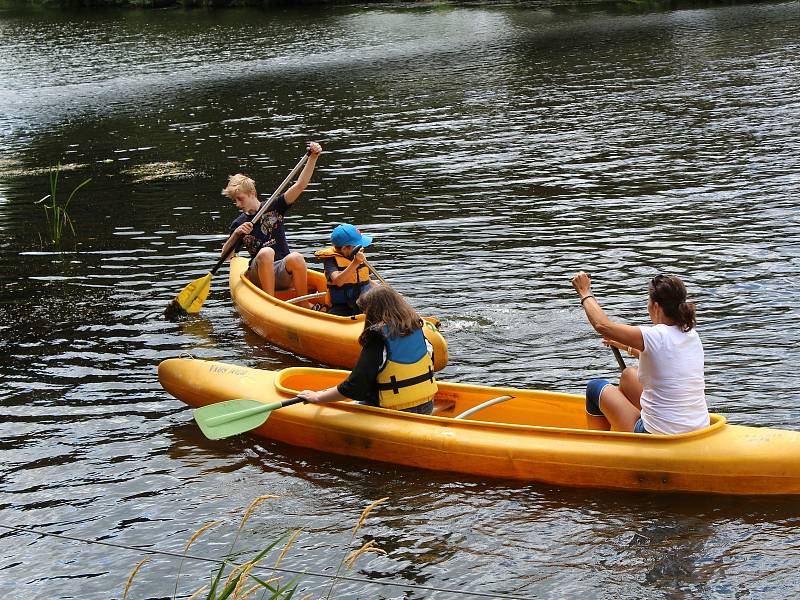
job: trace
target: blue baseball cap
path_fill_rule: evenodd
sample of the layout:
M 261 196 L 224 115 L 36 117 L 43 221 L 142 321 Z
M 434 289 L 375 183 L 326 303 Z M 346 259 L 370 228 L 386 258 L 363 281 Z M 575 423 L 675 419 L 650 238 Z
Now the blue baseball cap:
M 334 246 L 340 248 L 346 246 L 357 246 L 368 247 L 372 242 L 372 237 L 361 233 L 355 226 L 348 224 L 340 224 L 331 232 L 331 241 Z

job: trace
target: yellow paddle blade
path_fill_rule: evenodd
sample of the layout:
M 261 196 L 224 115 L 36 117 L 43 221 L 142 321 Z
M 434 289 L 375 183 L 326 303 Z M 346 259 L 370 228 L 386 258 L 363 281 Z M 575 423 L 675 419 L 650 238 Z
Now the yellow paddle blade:
M 173 303 L 178 305 L 184 311 L 191 314 L 198 313 L 200 310 L 209 293 L 212 275 L 209 273 L 204 276 L 195 280 L 189 284 L 178 294 Z

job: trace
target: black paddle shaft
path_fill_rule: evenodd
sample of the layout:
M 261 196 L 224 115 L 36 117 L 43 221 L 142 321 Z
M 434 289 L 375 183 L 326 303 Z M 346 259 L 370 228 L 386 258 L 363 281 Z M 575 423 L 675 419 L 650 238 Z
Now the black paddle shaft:
M 224 264 L 231 254 L 237 251 L 240 245 L 241 241 L 240 239 L 228 252 L 221 256 L 221 257 L 215 265 L 210 272 L 214 276 L 219 269 L 223 264 Z
M 306 401 L 302 398 L 296 396 L 292 398 L 281 402 L 281 408 L 304 402 Z
M 621 355 L 619 349 L 614 346 L 611 346 L 612 352 L 613 352 L 618 364 L 621 371 L 624 371 L 626 367 L 624 360 Z

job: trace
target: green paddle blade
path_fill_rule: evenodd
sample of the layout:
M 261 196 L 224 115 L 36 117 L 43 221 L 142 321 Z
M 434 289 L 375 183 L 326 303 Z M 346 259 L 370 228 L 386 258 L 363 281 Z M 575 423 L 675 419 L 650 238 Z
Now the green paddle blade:
M 186 312 L 192 314 L 199 312 L 209 293 L 212 275 L 209 273 L 204 276 L 195 280 L 187 285 L 178 295 L 173 302 Z
M 201 430 L 207 438 L 214 440 L 221 439 L 246 432 L 263 424 L 268 418 L 271 411 L 281 407 L 283 403 L 277 402 L 266 404 L 255 400 L 237 399 L 208 405 L 193 411 L 193 415 Z

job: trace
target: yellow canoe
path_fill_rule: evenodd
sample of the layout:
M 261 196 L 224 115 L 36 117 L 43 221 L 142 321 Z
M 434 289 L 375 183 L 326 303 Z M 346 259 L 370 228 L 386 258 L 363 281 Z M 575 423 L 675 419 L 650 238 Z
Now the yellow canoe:
M 663 436 L 587 430 L 583 396 L 552 392 L 439 382 L 434 416 L 415 415 L 344 402 L 325 405 L 296 404 L 276 411 L 254 433 L 300 447 L 422 468 L 498 478 L 536 481 L 569 486 L 731 494 L 800 494 L 800 432 L 731 425 L 721 415 L 712 415 L 710 427 L 688 434 Z M 345 371 L 305 368 L 289 368 L 274 372 L 194 359 L 168 359 L 159 365 L 159 380 L 171 395 L 194 407 L 242 397 L 270 403 L 293 397 L 298 390 L 327 388 L 345 379 Z M 513 396 L 462 419 L 454 417 L 500 396 Z
M 353 368 L 360 354 L 358 339 L 364 327 L 364 316 L 346 317 L 337 316 L 300 307 L 285 301 L 296 297 L 294 290 L 280 291 L 274 296 L 270 296 L 251 282 L 244 276 L 248 267 L 248 258 L 236 256 L 230 262 L 229 284 L 232 300 L 244 323 L 268 342 L 302 356 L 310 358 L 331 366 Z M 435 319 L 424 316 L 425 326 L 423 330 L 434 351 L 434 368 L 437 372 L 446 366 L 448 359 L 447 344 L 437 327 L 440 323 Z M 308 293 L 328 291 L 324 274 L 313 270 L 308 270 Z

